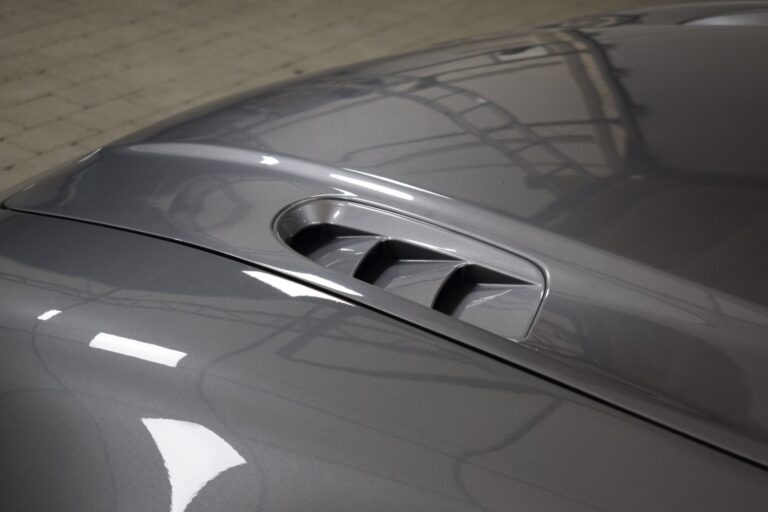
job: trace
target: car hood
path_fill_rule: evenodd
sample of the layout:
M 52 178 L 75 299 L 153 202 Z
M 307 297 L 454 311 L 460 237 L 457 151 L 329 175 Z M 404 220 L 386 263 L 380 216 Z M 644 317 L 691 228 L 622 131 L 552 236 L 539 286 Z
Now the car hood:
M 477 353 L 393 319 L 297 282 L 205 251 L 135 233 L 32 214 L 0 211 L 0 429 L 2 500 L 5 510 L 142 512 L 147 511 L 303 511 L 369 510 L 373 502 L 378 510 L 466 512 L 520 510 L 555 512 L 694 510 L 704 512 L 759 509 L 768 499 L 768 473 Z
M 765 64 L 768 31 L 758 27 L 652 26 L 627 25 L 607 28 L 558 28 L 480 38 L 301 78 L 224 101 L 138 133 L 17 194 L 5 204 L 12 209 L 78 219 L 162 236 L 227 254 L 303 280 L 537 372 L 718 447 L 768 466 L 768 271 L 768 160 L 761 146 L 767 114 L 768 69 Z M 292 204 L 318 197 L 351 199 L 420 219 L 513 253 L 540 267 L 546 276 L 546 298 L 530 333 L 516 342 L 448 325 L 420 310 L 386 303 L 366 286 L 342 281 L 290 251 L 273 236 L 274 217 Z

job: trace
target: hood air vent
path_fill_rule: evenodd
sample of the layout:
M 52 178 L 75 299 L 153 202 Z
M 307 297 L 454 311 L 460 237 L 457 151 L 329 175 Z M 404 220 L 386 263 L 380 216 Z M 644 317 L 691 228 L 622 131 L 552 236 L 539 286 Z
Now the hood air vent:
M 282 214 L 276 221 L 276 231 L 279 237 L 294 250 L 323 267 L 370 284 L 405 299 L 509 339 L 522 339 L 529 331 L 544 294 L 544 277 L 539 268 L 521 257 L 456 233 L 398 214 L 356 203 L 327 199 L 305 203 Z
M 405 298 L 426 306 L 430 308 L 440 288 L 452 272 L 462 264 L 460 260 L 432 250 L 398 240 L 383 240 L 367 253 L 354 273 L 354 277 L 385 289 Z

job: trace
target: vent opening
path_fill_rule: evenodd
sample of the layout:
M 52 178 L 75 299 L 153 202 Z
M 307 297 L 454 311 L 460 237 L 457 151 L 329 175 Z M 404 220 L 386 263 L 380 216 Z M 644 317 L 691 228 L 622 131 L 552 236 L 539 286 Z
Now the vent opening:
M 527 335 L 540 305 L 544 291 L 544 275 L 534 264 L 509 252 L 430 224 L 370 206 L 334 199 L 317 199 L 286 211 L 275 221 L 275 233 L 292 248 L 313 262 L 335 272 L 335 277 L 345 286 L 353 287 L 365 283 L 388 293 L 382 294 L 374 289 L 362 291 L 359 295 L 384 306 L 404 299 L 509 339 L 519 340 Z
M 315 224 L 305 227 L 290 238 L 287 242 L 290 247 L 303 255 L 308 256 L 313 253 L 332 242 L 338 238 L 371 237 L 376 235 L 348 227 L 332 224 L 324 224 Z
M 431 250 L 417 245 L 397 240 L 387 240 L 379 243 L 370 251 L 360 263 L 354 275 L 356 278 L 375 285 L 388 271 L 399 265 L 413 265 L 452 262 L 458 261 L 457 259 L 436 251 Z

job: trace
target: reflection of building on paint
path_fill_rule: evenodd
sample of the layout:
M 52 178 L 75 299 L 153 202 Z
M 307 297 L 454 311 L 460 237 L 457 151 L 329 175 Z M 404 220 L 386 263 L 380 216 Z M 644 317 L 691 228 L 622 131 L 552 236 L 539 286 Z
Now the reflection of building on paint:
M 179 361 L 187 355 L 186 353 L 157 345 L 102 332 L 96 335 L 89 344 L 91 347 L 136 358 L 155 363 L 172 367 L 176 367 Z
M 495 193 L 499 195 L 492 202 L 506 203 L 519 217 L 556 217 L 559 212 L 572 207 L 571 197 L 601 187 L 612 177 L 626 173 L 629 167 L 650 158 L 635 118 L 636 109 L 603 45 L 576 29 L 504 37 L 475 42 L 466 54 L 445 53 L 445 59 L 423 65 L 391 65 L 386 76 L 373 71 L 368 77 L 360 70 L 344 84 L 333 74 L 326 85 L 321 77 L 314 81 L 311 108 L 287 91 L 267 105 L 281 114 L 270 121 L 254 117 L 252 126 L 241 122 L 232 130 L 216 133 L 216 140 L 223 145 L 246 145 L 259 150 L 272 146 L 284 153 L 347 167 L 373 169 L 397 181 L 452 196 L 456 195 L 482 203 Z M 353 179 L 350 184 L 410 200 L 401 187 L 389 188 L 374 181 Z M 399 130 L 380 130 L 355 121 L 359 117 L 384 118 L 396 115 Z M 475 198 L 470 184 L 477 179 L 505 183 L 494 191 L 481 186 Z M 246 120 L 252 107 L 247 100 L 229 109 L 242 109 Z M 508 201 L 511 188 L 526 189 L 526 193 Z M 346 101 L 339 102 L 339 89 L 344 91 Z M 311 133 L 311 148 L 303 141 Z M 326 130 L 329 125 L 343 127 L 339 130 Z M 252 100 L 263 106 L 263 97 Z
M 163 459 L 171 487 L 171 503 L 170 512 L 183 512 L 205 485 L 222 473 L 234 467 L 246 464 L 246 460 L 227 442 L 211 430 L 199 424 L 185 421 L 159 418 L 143 418 L 142 422 L 150 433 Z

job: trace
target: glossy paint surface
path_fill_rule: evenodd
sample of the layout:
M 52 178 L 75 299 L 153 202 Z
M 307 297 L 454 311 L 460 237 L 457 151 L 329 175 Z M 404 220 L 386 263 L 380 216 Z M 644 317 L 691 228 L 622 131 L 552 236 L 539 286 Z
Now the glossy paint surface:
M 0 221 L 0 299 L 0 499 L 7 510 L 159 512 L 290 510 L 539 510 L 543 511 L 630 510 L 756 510 L 768 500 L 768 473 L 579 396 L 492 359 L 297 282 L 225 258 L 166 241 L 66 220 L 2 212 Z
M 768 162 L 761 144 L 768 111 L 765 53 L 768 31 L 755 27 L 622 26 L 591 30 L 564 29 L 486 38 L 310 77 L 238 98 L 148 130 L 9 200 L 7 207 L 125 227 L 183 241 L 238 257 L 310 283 L 532 369 L 747 458 L 768 465 L 768 278 Z M 520 345 L 484 334 L 375 288 L 345 279 L 293 252 L 273 236 L 273 218 L 290 205 L 315 197 L 340 197 L 387 208 L 455 230 L 531 260 L 547 272 L 549 291 L 532 332 Z
M 766 20 L 765 15 L 768 5 L 764 0 L 752 1 L 705 2 L 641 8 L 594 15 L 569 20 L 553 25 L 554 27 L 571 28 L 602 28 L 623 25 L 685 25 L 694 24 L 732 26 L 754 26 L 765 25 Z

